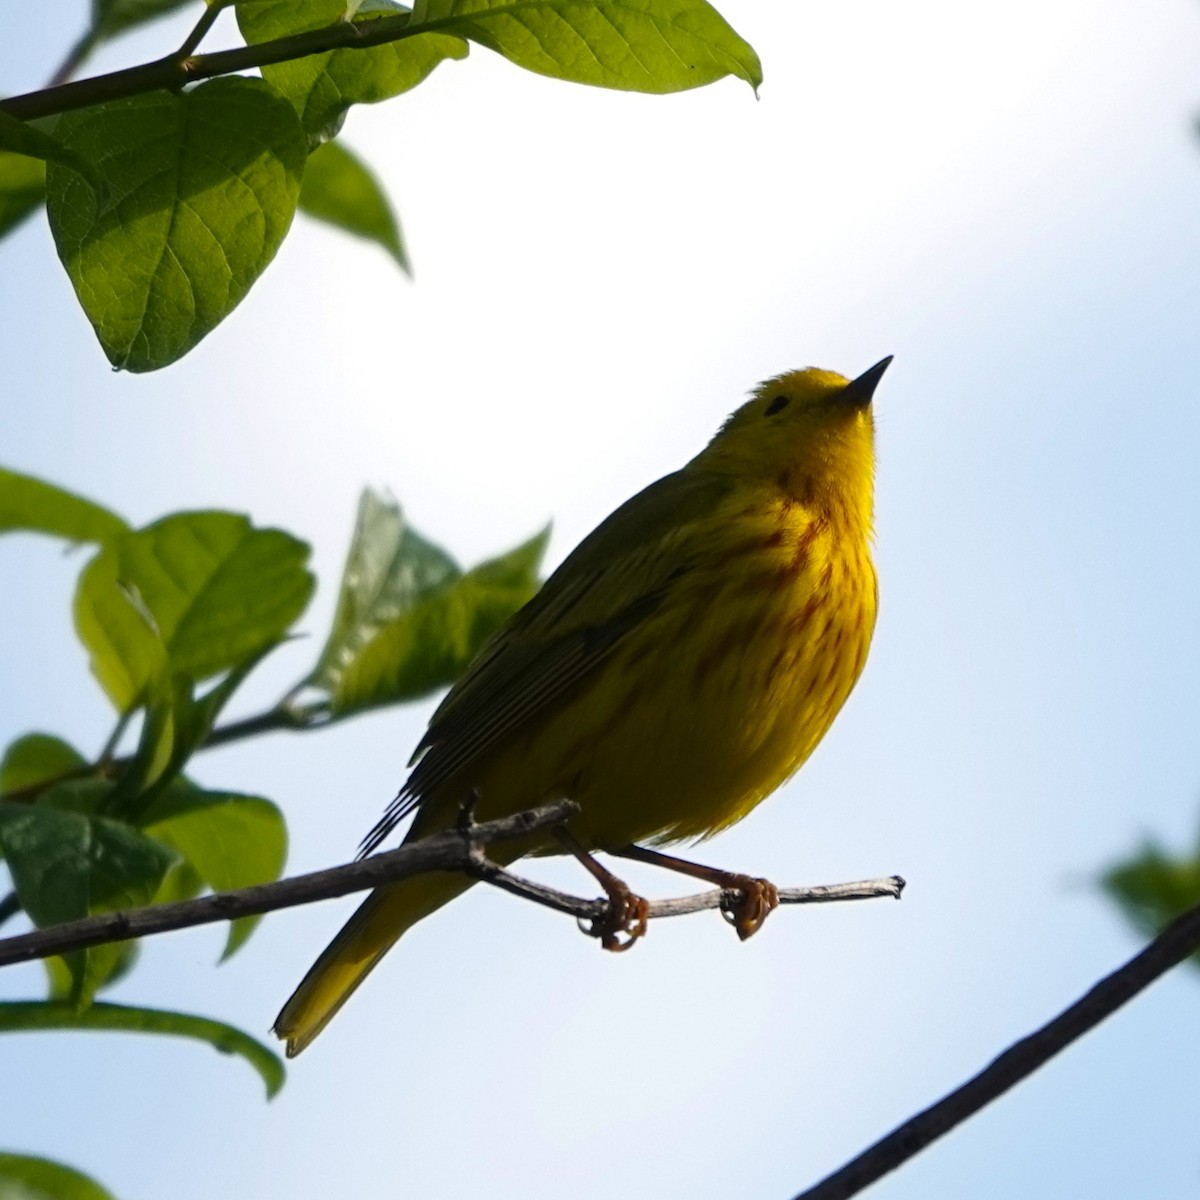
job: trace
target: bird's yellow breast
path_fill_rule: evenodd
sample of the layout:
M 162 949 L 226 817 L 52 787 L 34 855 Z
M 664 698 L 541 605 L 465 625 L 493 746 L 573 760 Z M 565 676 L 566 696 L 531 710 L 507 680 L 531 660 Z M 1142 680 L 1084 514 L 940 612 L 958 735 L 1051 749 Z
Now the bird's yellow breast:
M 507 781 L 520 780 L 527 789 L 523 804 L 559 795 L 576 799 L 583 810 L 571 827 L 586 844 L 601 848 L 648 840 L 666 842 L 709 835 L 739 820 L 799 768 L 828 729 L 863 668 L 876 616 L 876 583 L 868 546 L 869 533 L 835 506 L 812 507 L 774 490 L 731 499 L 737 512 L 713 515 L 711 544 L 670 589 L 656 613 L 625 640 L 594 683 L 505 750 L 480 783 L 499 809 L 517 798 L 504 795 Z

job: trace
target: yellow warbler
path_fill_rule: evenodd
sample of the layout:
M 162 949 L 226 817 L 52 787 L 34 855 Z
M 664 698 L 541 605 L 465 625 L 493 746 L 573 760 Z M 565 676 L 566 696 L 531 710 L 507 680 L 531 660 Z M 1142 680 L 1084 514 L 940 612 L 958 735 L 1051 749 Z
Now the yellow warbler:
M 645 904 L 589 855 L 595 849 L 658 863 L 743 892 L 736 923 L 743 938 L 754 932 L 777 900 L 768 882 L 686 862 L 637 845 L 707 837 L 741 819 L 797 770 L 826 732 L 863 669 L 875 621 L 878 589 L 870 554 L 873 496 L 873 392 L 890 362 L 888 357 L 854 380 L 813 368 L 788 373 L 762 383 L 693 460 L 625 502 L 578 546 L 527 605 L 491 640 L 439 706 L 414 756 L 415 766 L 400 794 L 363 845 L 372 850 L 406 815 L 416 813 L 409 840 L 452 826 L 465 798 L 477 788 L 479 819 L 492 819 L 566 796 L 581 806 L 566 833 L 492 848 L 506 862 L 529 853 L 576 853 L 610 895 L 609 914 L 596 931 L 610 949 L 624 948 L 644 930 Z M 472 885 L 466 876 L 433 873 L 375 889 L 319 958 L 277 1018 L 275 1029 L 292 1057 L 310 1043 L 403 932 Z

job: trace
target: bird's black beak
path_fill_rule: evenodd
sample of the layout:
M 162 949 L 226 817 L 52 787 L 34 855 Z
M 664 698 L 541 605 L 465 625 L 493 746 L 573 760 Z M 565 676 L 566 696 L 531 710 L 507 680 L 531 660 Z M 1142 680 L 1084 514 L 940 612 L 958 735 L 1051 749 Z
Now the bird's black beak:
M 850 382 L 838 396 L 839 402 L 864 409 L 870 405 L 875 391 L 883 375 L 893 360 L 893 356 L 889 355 Z

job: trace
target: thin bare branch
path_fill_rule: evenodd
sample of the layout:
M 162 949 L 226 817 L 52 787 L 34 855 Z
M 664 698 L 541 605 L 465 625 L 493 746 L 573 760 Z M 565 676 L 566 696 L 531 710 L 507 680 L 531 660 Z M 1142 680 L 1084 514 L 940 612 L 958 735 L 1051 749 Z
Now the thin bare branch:
M 467 871 L 477 878 L 512 894 L 581 920 L 595 920 L 603 914 L 607 901 L 603 899 L 588 899 L 569 894 L 514 874 L 491 861 L 481 852 L 473 853 Z M 889 897 L 899 899 L 906 884 L 902 877 L 895 876 L 840 884 L 779 889 L 780 904 L 807 904 Z M 723 889 L 711 889 L 704 892 L 682 897 L 649 902 L 648 917 L 652 919 L 679 916 L 721 908 L 731 897 Z
M 855 1196 L 1043 1066 L 1048 1060 L 1088 1032 L 1172 968 L 1200 949 L 1200 905 L 1178 918 L 1142 952 L 1091 988 L 1085 995 L 1044 1026 L 1009 1047 L 985 1069 L 932 1106 L 912 1117 L 837 1171 L 796 1196 L 794 1200 L 843 1200 Z
M 354 863 L 274 882 L 206 896 L 198 899 L 97 915 L 0 940 L 0 966 L 61 954 L 100 944 L 128 940 L 219 921 L 224 921 L 333 898 L 432 871 L 461 871 L 510 893 L 583 920 L 599 918 L 605 912 L 606 901 L 573 896 L 514 875 L 486 857 L 485 846 L 563 824 L 579 809 L 575 802 L 563 800 L 495 821 L 475 824 L 467 805 L 458 827 Z M 781 903 L 798 904 L 899 896 L 905 884 L 899 876 L 862 882 L 780 890 Z M 650 904 L 650 917 L 676 916 L 722 907 L 728 896 L 720 888 L 699 894 Z
M 511 840 L 562 823 L 579 809 L 572 801 L 558 801 L 516 815 L 471 826 L 468 831 L 449 830 L 354 863 L 270 883 L 215 894 L 192 900 L 103 914 L 0 940 L 0 966 L 43 958 L 106 943 L 123 941 L 198 925 L 244 917 L 346 895 L 412 876 L 437 871 L 461 871 L 469 868 L 473 850 L 493 842 Z

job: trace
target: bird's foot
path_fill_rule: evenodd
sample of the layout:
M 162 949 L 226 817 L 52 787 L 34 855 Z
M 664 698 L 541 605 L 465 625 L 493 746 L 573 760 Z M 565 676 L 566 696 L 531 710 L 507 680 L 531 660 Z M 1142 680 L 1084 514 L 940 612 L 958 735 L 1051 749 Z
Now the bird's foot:
M 598 860 L 565 828 L 558 828 L 554 835 L 563 847 L 580 862 L 604 890 L 608 902 L 598 917 L 590 919 L 581 918 L 578 923 L 583 932 L 599 939 L 604 949 L 616 952 L 628 950 L 646 933 L 649 914 L 649 902 L 634 893 L 628 884 L 614 874 Z
M 646 933 L 650 905 L 646 899 L 634 893 L 625 882 L 610 874 L 608 879 L 602 881 L 607 895 L 607 903 L 603 912 L 597 917 L 587 921 L 580 919 L 580 928 L 590 936 L 598 938 L 606 951 L 623 952 L 629 949 Z
M 721 904 L 721 910 L 724 917 L 735 929 L 740 939 L 744 941 L 759 930 L 768 916 L 779 904 L 778 888 L 766 879 L 737 874 L 727 874 L 721 885 L 725 889 Z

